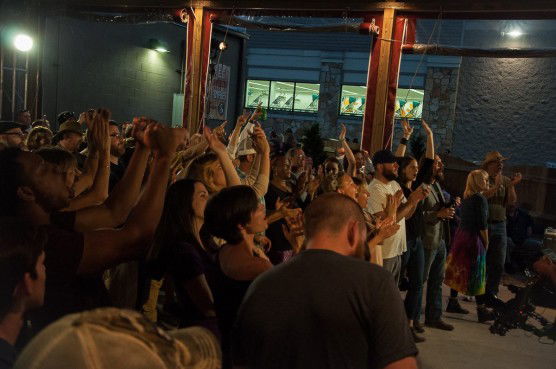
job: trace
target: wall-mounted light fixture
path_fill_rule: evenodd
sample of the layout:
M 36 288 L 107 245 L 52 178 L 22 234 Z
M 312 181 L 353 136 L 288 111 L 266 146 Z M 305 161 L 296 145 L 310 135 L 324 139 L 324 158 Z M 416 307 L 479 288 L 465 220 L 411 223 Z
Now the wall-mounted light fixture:
M 155 50 L 156 51 L 160 53 L 166 53 L 170 52 L 167 46 L 162 42 L 156 39 L 150 39 L 149 42 L 149 49 Z
M 514 29 L 509 32 L 505 33 L 512 38 L 517 38 L 523 35 L 523 32 L 518 29 Z
M 19 34 L 15 36 L 14 41 L 14 47 L 18 50 L 23 52 L 27 52 L 31 50 L 33 46 L 33 39 L 29 36 L 25 34 Z
M 227 49 L 228 46 L 226 42 L 222 41 L 223 42 L 220 42 L 218 46 L 219 50 L 223 51 Z

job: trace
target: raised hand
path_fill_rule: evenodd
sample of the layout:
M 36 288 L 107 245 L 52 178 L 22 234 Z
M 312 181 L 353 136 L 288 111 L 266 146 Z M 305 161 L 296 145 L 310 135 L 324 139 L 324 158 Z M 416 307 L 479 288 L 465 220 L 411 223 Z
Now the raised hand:
M 101 150 L 107 149 L 110 144 L 109 129 L 110 111 L 103 109 L 99 108 L 99 109 L 87 112 L 86 117 L 87 115 L 86 121 L 89 126 L 88 133 L 88 142 L 90 151 Z
M 133 126 L 132 131 L 132 136 L 136 141 L 138 143 L 146 147 L 145 140 L 145 132 L 148 126 L 156 123 L 156 121 L 146 117 L 142 116 L 140 117 L 135 117 L 132 122 Z
M 421 124 L 423 128 L 427 135 L 428 136 L 432 135 L 433 133 L 430 127 L 423 118 L 421 121 Z
M 522 178 L 523 178 L 521 173 L 519 172 L 517 172 L 512 175 L 511 180 L 512 185 L 514 185 L 514 186 L 521 182 Z
M 400 225 L 395 222 L 395 220 L 391 217 L 384 218 L 386 219 L 376 221 L 376 226 L 379 231 L 377 235 L 380 241 L 379 243 L 383 242 L 386 239 L 392 236 L 400 229 Z
M 256 151 L 263 154 L 270 153 L 270 146 L 266 137 L 266 135 L 264 131 L 260 126 L 261 125 L 257 123 L 253 130 L 252 136 L 253 140 L 254 147 Z
M 429 195 L 430 191 L 429 187 L 419 186 L 419 188 L 412 192 L 409 197 L 408 201 L 414 204 L 418 203 L 418 202 L 423 200 Z
M 203 133 L 209 145 L 210 149 L 217 153 L 221 153 L 226 152 L 226 147 L 220 140 L 217 135 L 215 135 L 211 129 L 207 126 L 205 125 L 203 129 Z
M 218 138 L 222 140 L 225 136 L 225 128 L 227 124 L 227 121 L 224 121 L 221 125 L 217 126 L 213 131 L 213 132 Z
M 155 124 L 150 124 L 146 129 L 144 134 L 145 142 L 145 146 L 151 149 L 156 159 L 157 158 L 167 158 L 171 159 L 174 155 L 179 144 L 183 141 L 187 131 L 183 128 L 171 128 L 158 123 Z
M 410 138 L 412 134 L 414 129 L 412 128 L 407 119 L 404 119 L 401 121 L 402 123 L 404 133 L 403 136 L 405 139 L 409 139 Z
M 341 131 L 339 136 L 339 140 L 341 141 L 345 141 L 347 130 L 345 124 L 341 124 Z
M 304 239 L 304 229 L 303 216 L 300 211 L 296 216 L 290 217 L 286 217 L 286 221 L 287 225 L 282 225 L 282 229 L 285 237 L 291 244 L 295 255 L 300 251 L 303 245 Z

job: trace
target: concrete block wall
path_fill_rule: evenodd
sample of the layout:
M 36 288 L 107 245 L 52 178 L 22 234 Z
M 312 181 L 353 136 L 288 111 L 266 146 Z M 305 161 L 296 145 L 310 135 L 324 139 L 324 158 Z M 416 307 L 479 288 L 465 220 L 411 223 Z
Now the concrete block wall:
M 510 157 L 508 165 L 532 165 L 545 166 L 547 162 L 556 162 L 556 118 L 552 101 L 556 93 L 556 58 L 503 59 L 475 58 L 463 58 L 460 73 L 453 140 L 453 154 L 469 161 L 481 161 L 487 151 L 496 150 Z
M 113 118 L 118 121 L 129 120 L 138 115 L 146 115 L 162 122 L 171 123 L 173 94 L 180 92 L 181 74 L 176 70 L 180 70 L 186 31 L 184 27 L 167 23 L 130 25 L 126 24 L 98 23 L 62 17 L 49 17 L 47 21 L 44 44 L 43 71 L 42 75 L 43 97 L 42 103 L 43 111 L 53 123 L 58 113 L 65 110 L 80 112 L 90 108 L 102 106 L 111 109 Z M 169 53 L 159 53 L 147 48 L 149 39 L 157 39 L 165 43 L 170 51 Z

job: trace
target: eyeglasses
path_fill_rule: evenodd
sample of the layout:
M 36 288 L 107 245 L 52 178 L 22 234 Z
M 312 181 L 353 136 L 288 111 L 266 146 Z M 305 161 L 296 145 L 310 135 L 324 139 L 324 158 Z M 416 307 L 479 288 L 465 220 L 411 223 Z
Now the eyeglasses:
M 119 138 L 122 138 L 122 135 L 119 133 L 115 133 L 108 135 L 111 137 Z

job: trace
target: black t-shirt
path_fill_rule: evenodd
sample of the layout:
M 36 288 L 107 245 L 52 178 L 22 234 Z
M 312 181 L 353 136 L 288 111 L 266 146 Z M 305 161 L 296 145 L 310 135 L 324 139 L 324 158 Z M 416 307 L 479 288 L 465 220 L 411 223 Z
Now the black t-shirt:
M 382 368 L 388 364 L 418 354 L 410 332 L 399 292 L 390 273 L 380 267 L 364 261 L 325 250 L 306 250 L 291 260 L 266 272 L 254 281 L 247 292 L 239 311 L 234 330 L 234 363 L 254 368 L 358 368 Z
M 102 279 L 101 275 L 76 275 L 83 255 L 84 245 L 83 233 L 73 231 L 73 226 L 75 222 L 75 212 L 51 214 L 51 225 L 45 226 L 48 238 L 45 248 L 45 264 L 47 276 L 45 286 L 45 298 L 43 307 L 30 314 L 33 332 L 36 333 L 41 329 L 63 316 L 68 314 L 110 305 L 110 300 Z
M 110 163 L 109 187 L 109 189 L 110 193 L 112 190 L 118 182 L 122 179 L 125 172 L 125 168 L 123 164 L 118 164 Z
M 286 224 L 284 220 L 279 220 L 269 225 L 265 235 L 272 241 L 272 250 L 277 251 L 287 251 L 292 249 L 291 245 L 284 235 L 283 233 L 282 226 Z M 293 195 L 292 193 L 285 192 L 271 184 L 269 184 L 268 190 L 265 196 L 265 202 L 267 211 L 271 211 L 275 210 L 275 204 L 277 199 L 280 198 L 284 202 L 292 199 Z
M 16 357 L 16 352 L 14 347 L 4 340 L 0 338 L 0 369 L 11 369 L 15 361 Z

